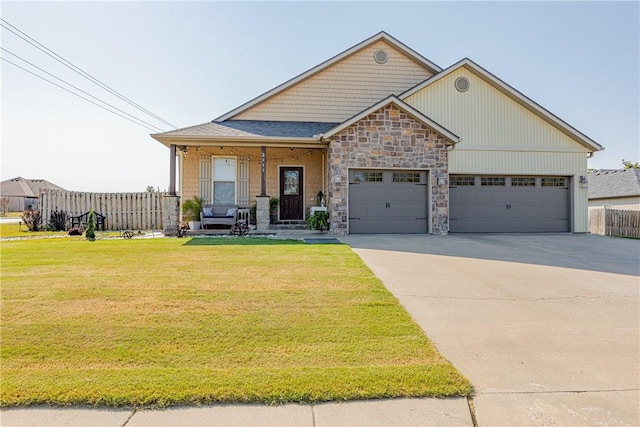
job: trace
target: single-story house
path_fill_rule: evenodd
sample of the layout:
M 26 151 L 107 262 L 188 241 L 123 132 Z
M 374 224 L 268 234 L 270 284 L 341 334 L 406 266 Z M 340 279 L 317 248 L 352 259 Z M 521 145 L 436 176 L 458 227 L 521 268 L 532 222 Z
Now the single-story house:
M 330 231 L 335 234 L 368 233 L 527 232 L 587 232 L 587 159 L 603 147 L 467 57 L 444 69 L 382 31 L 246 103 L 206 123 L 151 136 L 170 148 L 170 193 L 177 193 L 185 200 L 197 195 L 212 204 L 234 203 L 246 208 L 256 202 L 259 216 L 271 196 L 279 199 L 278 220 L 285 222 L 303 221 L 318 205 L 326 204 L 330 217 Z M 174 179 L 178 168 L 178 187 Z M 319 204 L 318 193 L 325 197 Z
M 26 179 L 22 177 L 18 177 L 0 182 L 0 197 L 9 199 L 9 203 L 6 209 L 9 212 L 19 212 L 30 209 L 37 210 L 39 202 L 39 195 L 42 190 L 60 190 L 64 191 L 64 189 L 44 179 Z
M 589 208 L 609 208 L 625 210 L 635 210 L 640 211 L 640 169 L 632 168 L 624 170 L 608 170 L 604 169 L 593 173 L 589 173 L 588 178 L 589 187 L 588 196 L 588 204 Z

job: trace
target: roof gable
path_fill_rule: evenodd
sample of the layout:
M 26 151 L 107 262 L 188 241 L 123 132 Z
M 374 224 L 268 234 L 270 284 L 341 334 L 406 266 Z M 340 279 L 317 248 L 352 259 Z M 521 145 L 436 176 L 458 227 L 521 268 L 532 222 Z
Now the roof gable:
M 399 97 L 413 105 L 412 98 L 415 98 L 419 93 L 437 85 L 437 83 L 461 70 L 465 70 L 471 73 L 510 99 L 546 122 L 567 136 L 592 152 L 599 151 L 605 148 L 593 140 L 565 122 L 526 96 L 492 74 L 468 58 L 464 59 L 399 95 Z M 466 137 L 463 133 L 461 137 Z
M 280 120 L 291 120 L 317 122 L 340 122 L 377 101 L 391 94 L 401 93 L 437 72 L 442 71 L 439 67 L 386 33 L 382 32 L 352 47 L 311 69 L 219 117 L 214 121 L 222 121 L 230 119 L 275 121 Z M 387 61 L 379 64 L 374 57 L 374 53 L 380 50 L 387 52 Z
M 324 139 L 328 138 L 336 134 L 373 113 L 390 104 L 392 104 L 412 116 L 418 121 L 422 123 L 442 136 L 452 144 L 459 142 L 459 137 L 447 129 L 432 120 L 431 119 L 393 95 L 391 95 L 353 116 L 344 122 L 330 129 L 323 134 L 319 135 L 319 138 Z

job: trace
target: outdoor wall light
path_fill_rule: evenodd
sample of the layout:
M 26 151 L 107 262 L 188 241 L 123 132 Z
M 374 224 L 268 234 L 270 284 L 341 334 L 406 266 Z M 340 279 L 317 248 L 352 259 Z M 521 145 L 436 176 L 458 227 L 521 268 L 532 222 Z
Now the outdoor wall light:
M 586 177 L 584 176 L 580 176 L 579 179 L 580 187 L 583 188 L 588 188 L 588 181 Z
M 317 195 L 317 205 L 319 206 L 323 206 L 322 202 L 323 200 L 324 195 L 322 191 L 320 190 Z

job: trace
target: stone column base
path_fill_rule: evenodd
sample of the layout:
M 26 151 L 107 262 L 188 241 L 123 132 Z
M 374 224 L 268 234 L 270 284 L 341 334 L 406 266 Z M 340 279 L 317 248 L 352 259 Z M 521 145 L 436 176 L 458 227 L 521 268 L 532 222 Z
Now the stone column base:
M 257 196 L 256 199 L 257 203 L 256 210 L 256 227 L 257 231 L 261 232 L 265 232 L 269 230 L 270 210 L 269 201 L 271 196 Z
M 175 236 L 179 225 L 180 213 L 180 196 L 164 195 L 162 198 L 162 228 L 165 236 Z

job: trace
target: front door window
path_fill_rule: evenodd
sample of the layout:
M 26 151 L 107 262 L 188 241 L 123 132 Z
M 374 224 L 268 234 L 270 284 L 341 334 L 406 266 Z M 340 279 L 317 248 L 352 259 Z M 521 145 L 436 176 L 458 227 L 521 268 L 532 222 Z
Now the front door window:
M 284 195 L 289 196 L 296 196 L 300 194 L 300 172 L 297 170 L 285 170 L 284 175 Z

